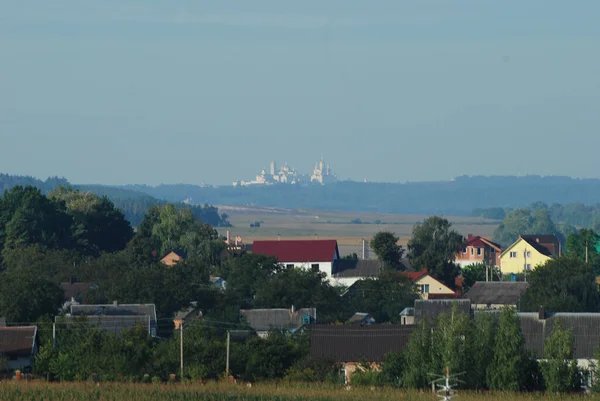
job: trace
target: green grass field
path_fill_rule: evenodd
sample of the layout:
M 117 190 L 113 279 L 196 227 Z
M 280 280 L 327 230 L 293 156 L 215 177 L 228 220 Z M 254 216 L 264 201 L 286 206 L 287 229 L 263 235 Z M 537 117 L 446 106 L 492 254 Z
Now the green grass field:
M 219 231 L 223 236 L 229 229 L 231 236 L 240 235 L 246 243 L 261 239 L 276 239 L 278 235 L 283 239 L 307 238 L 330 239 L 337 239 L 342 254 L 360 252 L 362 238 L 369 239 L 378 231 L 391 231 L 400 237 L 400 243 L 405 244 L 410 237 L 414 225 L 429 216 L 367 213 L 337 212 L 306 210 L 294 210 L 270 208 L 247 208 L 241 207 L 219 206 L 219 212 L 229 214 L 229 221 L 235 226 L 231 228 L 220 228 Z M 499 222 L 480 218 L 444 216 L 452 223 L 455 229 L 464 235 L 471 234 L 491 237 Z M 261 222 L 260 228 L 251 228 L 250 223 Z M 363 224 L 351 223 L 359 219 Z
M 388 388 L 370 388 L 318 386 L 260 384 L 249 387 L 243 384 L 163 384 L 71 383 L 52 384 L 39 381 L 26 383 L 27 382 L 0 382 L 0 401 L 53 401 L 57 400 L 82 401 L 94 400 L 99 401 L 154 401 L 158 400 L 175 401 L 193 400 L 228 401 L 290 401 L 309 400 L 352 401 L 390 401 L 394 400 L 419 401 L 438 400 L 435 395 L 427 391 L 422 392 L 414 390 L 399 390 Z M 527 401 L 532 400 L 565 401 L 582 399 L 582 395 L 558 395 L 502 393 L 482 393 L 467 392 L 458 394 L 457 400 L 475 401 L 482 400 Z

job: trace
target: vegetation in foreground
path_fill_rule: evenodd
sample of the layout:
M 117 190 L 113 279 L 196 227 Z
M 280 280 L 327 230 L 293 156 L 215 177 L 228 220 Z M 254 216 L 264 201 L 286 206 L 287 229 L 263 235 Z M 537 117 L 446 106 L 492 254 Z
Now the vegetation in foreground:
M 430 391 L 402 390 L 387 388 L 329 386 L 304 386 L 277 384 L 266 384 L 249 387 L 242 384 L 215 383 L 203 384 L 134 384 L 114 383 L 108 384 L 74 383 L 51 384 L 43 382 L 0 382 L 0 401 L 42 400 L 46 401 L 61 400 L 75 400 L 84 401 L 91 400 L 110 401 L 127 400 L 174 400 L 191 400 L 240 401 L 244 400 L 259 401 L 292 401 L 308 399 L 315 400 L 334 400 L 353 401 L 372 400 L 383 401 L 400 399 L 410 401 L 432 400 L 437 398 Z M 460 392 L 460 399 L 470 401 L 493 399 L 498 400 L 524 401 L 541 399 L 550 401 L 582 399 L 579 395 L 497 392 Z

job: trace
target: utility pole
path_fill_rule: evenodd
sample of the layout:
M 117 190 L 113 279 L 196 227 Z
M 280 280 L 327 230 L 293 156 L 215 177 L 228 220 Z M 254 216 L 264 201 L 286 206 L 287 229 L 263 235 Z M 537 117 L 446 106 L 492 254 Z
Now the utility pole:
M 56 347 L 56 323 L 53 323 L 53 348 L 55 351 Z
M 226 353 L 226 377 L 228 380 L 229 376 L 229 370 L 230 350 L 230 332 L 228 329 L 227 334 Z
M 181 380 L 183 379 L 184 369 L 183 348 L 184 350 L 183 343 L 183 321 L 182 319 L 180 326 L 180 370 Z

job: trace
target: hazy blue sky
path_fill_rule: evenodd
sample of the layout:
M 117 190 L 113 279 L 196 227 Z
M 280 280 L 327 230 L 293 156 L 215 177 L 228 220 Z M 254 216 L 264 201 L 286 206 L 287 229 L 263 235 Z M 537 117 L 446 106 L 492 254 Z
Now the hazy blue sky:
M 273 158 L 307 172 L 322 154 L 341 178 L 378 181 L 446 180 L 461 174 L 554 174 L 600 178 L 600 0 L 414 0 L 215 1 L 137 0 L 0 0 L 0 172 L 38 176 L 61 175 L 76 183 L 197 183 L 228 184 L 234 179 L 250 179 Z

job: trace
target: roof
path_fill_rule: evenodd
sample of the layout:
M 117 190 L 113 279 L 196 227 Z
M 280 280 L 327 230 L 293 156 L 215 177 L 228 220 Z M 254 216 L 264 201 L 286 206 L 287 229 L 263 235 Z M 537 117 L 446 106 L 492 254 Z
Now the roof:
M 371 323 L 375 323 L 375 321 L 370 314 L 361 312 L 356 312 L 349 320 L 348 318 L 348 323 L 360 323 L 364 322 Z
M 388 352 L 401 351 L 406 347 L 413 329 L 414 325 L 396 325 L 386 324 L 384 325 L 367 325 L 363 326 L 351 325 L 315 325 L 311 327 L 311 340 L 310 353 L 311 357 L 337 362 L 382 362 Z
M 380 260 L 346 259 L 339 259 L 334 261 L 333 266 L 333 276 L 338 278 L 343 277 L 378 277 L 383 269 L 383 264 Z
M 489 246 L 495 248 L 499 250 L 502 249 L 500 245 L 494 242 L 480 236 L 473 236 L 468 239 L 468 241 L 462 246 L 465 247 L 471 246 L 478 247 L 482 247 Z
M 414 300 L 414 307 L 415 319 L 418 320 L 426 317 L 429 318 L 434 318 L 443 313 L 450 313 L 456 304 L 459 313 L 465 313 L 470 315 L 471 309 L 471 302 L 467 299 L 445 299 L 435 300 L 429 299 L 425 300 L 421 299 Z
M 316 320 L 316 308 L 304 308 L 298 309 L 293 312 L 289 309 L 281 309 L 258 309 L 240 310 L 240 314 L 244 317 L 250 326 L 257 331 L 265 331 L 281 329 L 284 330 L 290 330 L 298 328 L 305 324 L 302 318 L 306 315 L 311 317 L 311 323 Z
M 477 281 L 465 295 L 465 298 L 469 299 L 472 304 L 483 305 L 517 305 L 521 297 L 530 285 L 526 282 L 493 282 Z
M 519 313 L 520 325 L 525 340 L 526 348 L 534 353 L 537 358 L 543 358 L 545 341 L 551 333 L 559 319 L 563 329 L 568 329 L 572 330 L 574 355 L 574 359 L 593 359 L 595 350 L 600 346 L 600 313 L 556 313 L 549 316 L 544 320 L 539 320 L 539 313 Z
M 118 334 L 124 330 L 128 330 L 140 325 L 144 327 L 145 329 L 150 330 L 151 324 L 150 316 L 146 315 L 94 315 L 68 316 L 58 317 L 55 318 L 58 323 L 63 317 L 66 324 L 72 324 L 77 319 L 85 320 L 89 324 L 95 326 L 109 334 Z
M 37 326 L 16 326 L 12 327 L 0 327 L 0 354 L 11 356 L 29 356 L 33 354 L 37 333 Z
M 103 316 L 101 315 L 110 316 L 149 316 L 151 321 L 156 322 L 157 319 L 156 314 L 156 309 L 154 304 L 109 304 L 87 305 L 80 304 L 78 305 L 71 305 L 70 314 L 74 316 L 80 316 L 84 315 L 91 316 Z
M 69 300 L 72 298 L 76 298 L 82 293 L 94 286 L 94 284 L 90 282 L 77 282 L 73 283 L 69 282 L 64 282 L 59 284 L 64 293 L 64 299 Z
M 187 253 L 184 251 L 180 249 L 170 249 L 161 256 L 160 259 L 161 260 L 163 259 L 171 253 L 174 253 L 182 259 L 184 260 L 187 259 Z
M 501 255 L 503 255 L 512 248 L 518 243 L 522 240 L 526 242 L 533 248 L 543 255 L 550 257 L 560 254 L 560 244 L 557 237 L 555 235 L 537 234 L 535 235 L 520 235 L 518 239 L 512 244 L 503 251 Z
M 332 262 L 335 258 L 339 258 L 339 252 L 336 240 L 277 240 L 269 241 L 265 240 L 263 241 L 254 241 L 252 248 L 252 253 L 268 256 L 274 256 L 280 263 L 293 262 Z
M 417 281 L 421 278 L 427 275 L 428 275 L 427 269 L 423 269 L 423 270 L 416 272 L 403 272 L 403 275 L 410 279 L 412 282 L 416 282 Z

